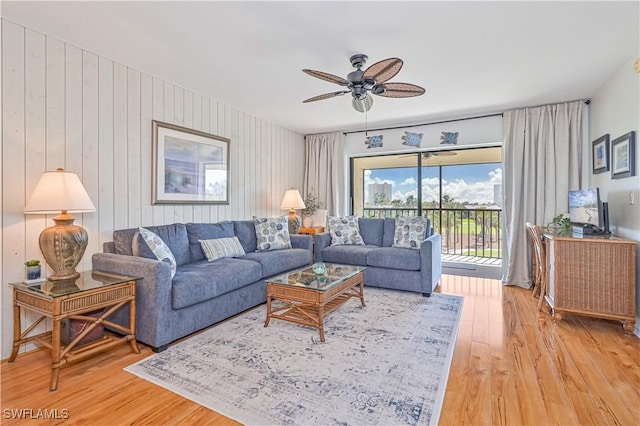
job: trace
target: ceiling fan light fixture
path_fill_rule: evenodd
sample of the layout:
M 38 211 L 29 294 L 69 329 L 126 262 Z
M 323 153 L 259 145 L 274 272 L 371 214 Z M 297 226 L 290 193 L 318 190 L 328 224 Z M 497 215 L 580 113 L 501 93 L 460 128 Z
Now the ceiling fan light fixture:
M 363 99 L 368 96 L 367 89 L 359 85 L 354 85 L 351 90 L 352 90 L 352 95 L 354 99 L 362 100 Z
M 373 104 L 373 98 L 367 94 L 362 99 L 358 99 L 354 97 L 352 100 L 352 105 L 355 110 L 361 112 L 366 112 L 370 110 Z

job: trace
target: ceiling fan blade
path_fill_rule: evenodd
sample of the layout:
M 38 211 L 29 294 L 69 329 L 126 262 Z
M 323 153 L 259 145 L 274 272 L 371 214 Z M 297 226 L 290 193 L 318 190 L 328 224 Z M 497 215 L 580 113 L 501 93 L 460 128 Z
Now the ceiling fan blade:
M 372 65 L 364 72 L 363 79 L 371 78 L 375 79 L 376 83 L 383 83 L 394 77 L 401 69 L 403 65 L 403 61 L 398 58 L 388 58 L 388 59 L 378 62 Z
M 320 95 L 304 100 L 303 103 L 307 103 L 321 100 L 328 99 L 334 97 L 343 95 L 347 93 L 350 93 L 350 91 L 337 91 L 339 92 L 328 93 Z
M 425 93 L 425 89 L 419 86 L 411 84 L 405 83 L 389 83 L 383 86 L 387 89 L 382 93 L 374 93 L 380 96 L 394 98 L 399 98 L 419 96 Z
M 343 86 L 347 86 L 351 83 L 344 78 L 327 73 L 319 71 L 307 69 L 303 69 L 302 71 L 311 76 L 327 81 L 338 84 Z

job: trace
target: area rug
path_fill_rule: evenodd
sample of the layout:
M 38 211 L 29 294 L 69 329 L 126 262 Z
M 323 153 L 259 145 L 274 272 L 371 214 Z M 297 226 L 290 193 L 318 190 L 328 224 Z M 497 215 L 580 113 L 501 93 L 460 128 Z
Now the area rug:
M 325 318 L 326 343 L 321 343 L 316 329 L 272 319 L 269 327 L 263 328 L 267 305 L 262 305 L 125 368 L 125 370 L 242 423 L 252 425 L 348 425 L 437 424 L 444 397 L 463 301 L 461 296 L 434 294 L 429 298 L 416 294 L 365 287 L 366 308 L 362 308 L 358 299 L 352 299 Z

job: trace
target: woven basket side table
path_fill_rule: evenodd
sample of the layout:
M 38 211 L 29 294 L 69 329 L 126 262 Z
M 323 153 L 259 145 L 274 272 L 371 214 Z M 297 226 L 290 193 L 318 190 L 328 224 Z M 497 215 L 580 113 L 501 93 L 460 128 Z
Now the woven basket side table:
M 636 242 L 612 237 L 607 238 L 599 237 L 584 238 L 572 237 L 561 237 L 545 233 L 545 243 L 547 248 L 548 286 L 549 291 L 545 298 L 553 310 L 553 319 L 557 322 L 562 321 L 562 314 L 566 313 L 622 321 L 625 333 L 632 333 L 635 325 L 636 303 Z

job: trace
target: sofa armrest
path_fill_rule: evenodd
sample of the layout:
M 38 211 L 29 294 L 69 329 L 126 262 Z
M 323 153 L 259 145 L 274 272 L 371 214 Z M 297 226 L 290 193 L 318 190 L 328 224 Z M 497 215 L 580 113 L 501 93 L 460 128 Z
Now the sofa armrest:
M 315 239 L 315 262 L 322 262 L 322 250 L 327 247 L 331 245 L 331 236 L 329 232 L 323 232 L 325 233 L 316 234 Z
M 419 251 L 421 260 L 421 279 L 423 284 L 427 287 L 424 293 L 429 296 L 436 288 L 441 277 L 442 271 L 441 238 L 440 234 L 435 233 L 426 239 L 421 243 Z
M 92 256 L 93 271 L 100 271 L 140 278 L 136 287 L 136 334 L 139 340 L 156 348 L 168 343 L 172 340 L 166 335 L 171 328 L 169 311 L 171 310 L 172 284 L 171 271 L 168 263 L 157 260 L 133 256 L 105 253 L 97 253 Z
M 306 249 L 313 252 L 313 239 L 310 235 L 300 234 L 291 234 L 290 236 L 292 248 L 297 248 Z

